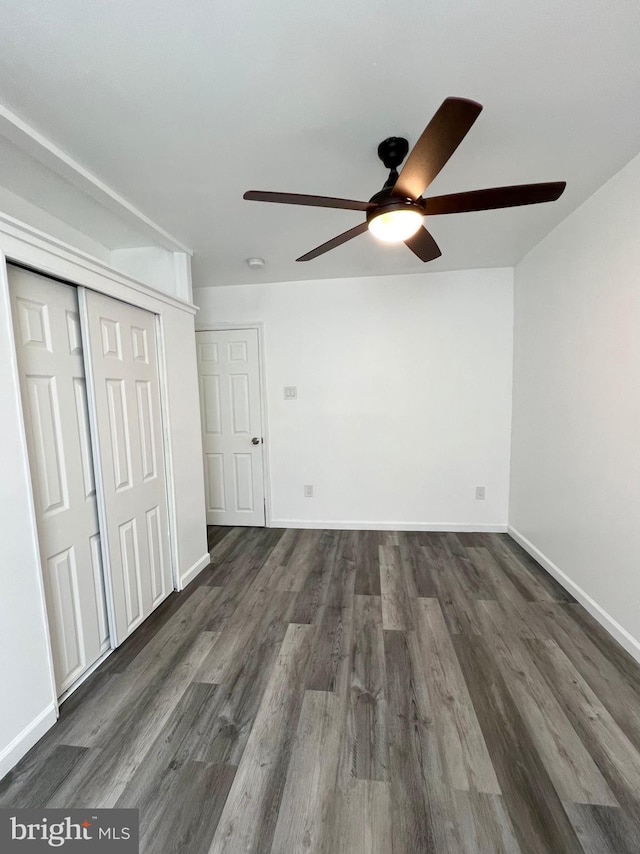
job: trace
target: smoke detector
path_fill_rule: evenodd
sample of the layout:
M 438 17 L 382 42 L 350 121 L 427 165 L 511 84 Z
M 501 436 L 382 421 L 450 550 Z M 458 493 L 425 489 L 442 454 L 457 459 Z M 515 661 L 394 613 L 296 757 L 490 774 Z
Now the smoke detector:
M 249 267 L 254 270 L 261 269 L 266 265 L 264 259 L 257 257 L 252 257 L 247 259 L 246 258 L 246 262 Z

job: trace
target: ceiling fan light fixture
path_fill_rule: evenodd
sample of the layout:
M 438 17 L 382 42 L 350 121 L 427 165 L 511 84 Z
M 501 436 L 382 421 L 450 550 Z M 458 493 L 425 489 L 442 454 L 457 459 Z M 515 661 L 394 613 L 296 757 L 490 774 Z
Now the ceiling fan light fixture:
M 368 219 L 368 230 L 379 240 L 386 243 L 400 243 L 414 235 L 421 228 L 423 221 L 423 213 L 412 206 L 404 206 L 391 209 L 381 209 L 372 214 Z

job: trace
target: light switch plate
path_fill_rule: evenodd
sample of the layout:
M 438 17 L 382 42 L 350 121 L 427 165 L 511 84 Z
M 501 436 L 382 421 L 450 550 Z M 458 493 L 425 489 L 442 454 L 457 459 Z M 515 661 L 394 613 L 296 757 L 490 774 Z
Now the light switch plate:
M 297 399 L 297 387 L 293 386 L 284 387 L 284 399 L 287 400 Z

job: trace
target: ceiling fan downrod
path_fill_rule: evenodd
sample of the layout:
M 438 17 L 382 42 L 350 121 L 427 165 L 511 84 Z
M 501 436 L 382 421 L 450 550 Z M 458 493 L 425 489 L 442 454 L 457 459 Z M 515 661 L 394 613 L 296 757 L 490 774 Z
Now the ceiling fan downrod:
M 395 185 L 398 179 L 398 168 L 408 153 L 409 148 L 409 144 L 407 139 L 400 137 L 389 137 L 380 143 L 377 150 L 378 156 L 390 173 L 383 186 L 383 190 L 392 189 Z

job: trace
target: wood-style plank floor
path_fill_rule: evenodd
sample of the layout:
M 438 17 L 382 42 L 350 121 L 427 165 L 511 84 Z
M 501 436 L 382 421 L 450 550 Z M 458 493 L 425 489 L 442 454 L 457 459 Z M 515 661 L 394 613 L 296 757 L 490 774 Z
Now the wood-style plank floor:
M 628 854 L 640 852 L 640 668 L 561 587 L 506 535 L 211 528 L 211 565 L 183 592 L 173 595 L 62 707 L 60 721 L 0 784 L 0 806 L 139 807 L 144 854 L 248 854 L 308 854 L 418 854 L 454 852 L 541 854 Z

